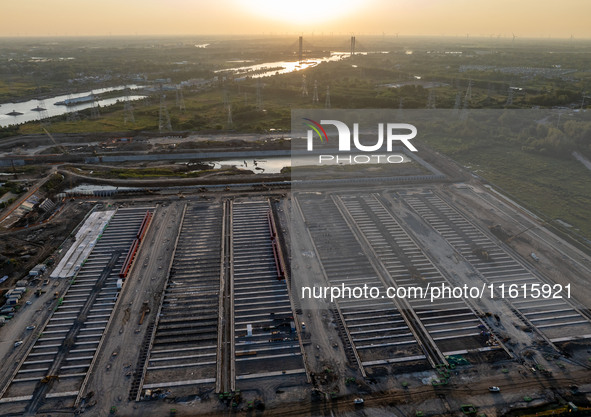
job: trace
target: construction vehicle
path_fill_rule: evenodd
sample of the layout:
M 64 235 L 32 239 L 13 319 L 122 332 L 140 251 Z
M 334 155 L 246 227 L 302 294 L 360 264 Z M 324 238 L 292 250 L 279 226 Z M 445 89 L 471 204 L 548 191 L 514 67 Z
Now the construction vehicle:
M 149 309 L 148 301 L 144 301 L 142 305 L 141 312 L 141 316 L 139 321 L 139 325 L 142 325 L 145 318 L 146 314 L 150 312 L 150 307 Z
M 58 299 L 59 297 L 59 292 L 56 291 L 54 294 L 54 299 Z
M 471 404 L 462 404 L 460 407 L 460 412 L 461 410 L 464 415 L 476 415 L 477 411 L 476 407 Z
M 57 375 L 48 375 L 44 377 L 41 380 L 42 383 L 49 383 L 50 381 L 55 380 L 59 381 L 59 376 Z
M 472 250 L 472 253 L 480 259 L 485 261 L 489 261 L 490 260 L 490 256 L 488 252 L 485 249 L 481 248 L 476 248 Z

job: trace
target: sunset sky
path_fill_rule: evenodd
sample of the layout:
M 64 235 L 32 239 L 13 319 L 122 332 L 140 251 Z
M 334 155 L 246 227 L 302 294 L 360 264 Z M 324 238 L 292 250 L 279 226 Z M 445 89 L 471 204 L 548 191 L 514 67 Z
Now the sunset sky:
M 290 2 L 281 0 L 105 0 L 98 1 L 79 0 L 4 0 L 0 17 L 0 36 L 162 35 L 211 34 L 292 34 L 296 33 L 341 34 L 433 35 L 464 36 L 468 33 L 472 36 L 503 36 L 568 38 L 572 35 L 576 38 L 591 38 L 591 0 L 363 0 L 295 0 Z

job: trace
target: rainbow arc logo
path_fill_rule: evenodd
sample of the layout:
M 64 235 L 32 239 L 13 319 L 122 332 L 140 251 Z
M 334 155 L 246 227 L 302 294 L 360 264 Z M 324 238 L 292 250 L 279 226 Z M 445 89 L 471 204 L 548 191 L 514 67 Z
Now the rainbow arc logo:
M 304 125 L 307 126 L 316 132 L 320 138 L 321 143 L 322 142 L 328 142 L 327 134 L 323 127 L 320 124 L 313 120 L 308 118 L 304 118 L 302 119 L 308 122 L 303 122 Z

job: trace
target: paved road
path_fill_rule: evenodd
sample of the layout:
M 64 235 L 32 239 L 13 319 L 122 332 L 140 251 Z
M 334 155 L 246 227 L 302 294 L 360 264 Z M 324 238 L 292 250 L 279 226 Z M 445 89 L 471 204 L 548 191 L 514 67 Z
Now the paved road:
M 176 238 L 183 206 L 182 202 L 175 202 L 166 207 L 161 206 L 157 207 L 149 230 L 139 251 L 131 272 L 126 281 L 102 347 L 98 355 L 84 394 L 94 391 L 98 403 L 95 407 L 87 409 L 85 415 L 106 415 L 112 405 L 120 407 L 128 403 L 127 399 L 130 390 L 132 377 L 126 375 L 135 370 L 140 348 L 144 340 L 148 322 L 158 310 L 158 305 L 168 274 L 168 268 L 173 250 L 173 245 Z M 150 305 L 150 312 L 139 326 L 143 301 L 148 301 Z

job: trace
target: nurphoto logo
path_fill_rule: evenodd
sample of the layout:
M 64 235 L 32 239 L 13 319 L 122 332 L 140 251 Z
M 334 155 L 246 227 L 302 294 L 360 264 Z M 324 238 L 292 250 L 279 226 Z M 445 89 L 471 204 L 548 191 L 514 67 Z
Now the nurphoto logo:
M 394 145 L 404 145 L 410 152 L 419 152 L 410 141 L 417 136 L 417 128 L 413 125 L 405 123 L 378 123 L 378 128 L 377 141 L 373 144 L 362 144 L 359 138 L 359 123 L 353 123 L 353 134 L 347 124 L 338 120 L 321 120 L 317 122 L 309 118 L 302 118 L 304 125 L 308 127 L 306 141 L 307 139 L 307 151 L 314 151 L 314 132 L 320 140 L 320 144 L 328 144 L 329 140 L 328 135 L 323 126 L 330 125 L 336 128 L 338 135 L 338 152 L 351 152 L 351 139 L 356 150 L 367 153 L 375 152 L 379 152 L 386 142 L 386 152 L 392 152 Z M 358 164 L 377 163 L 387 162 L 388 163 L 401 163 L 405 159 L 400 155 L 380 155 L 374 154 L 370 155 L 364 154 L 345 157 L 333 154 L 327 155 L 319 155 L 319 163 L 330 162 L 346 162 Z

